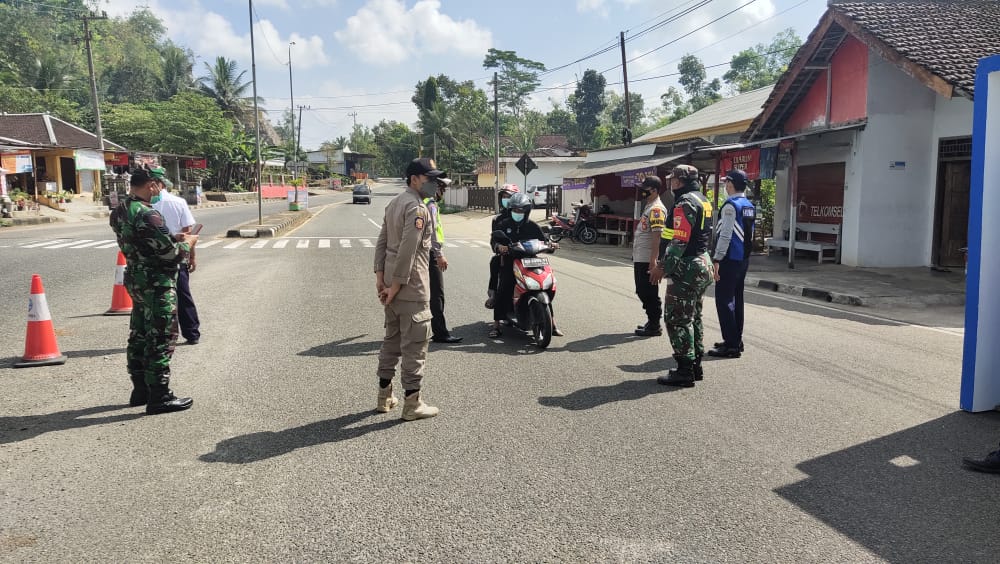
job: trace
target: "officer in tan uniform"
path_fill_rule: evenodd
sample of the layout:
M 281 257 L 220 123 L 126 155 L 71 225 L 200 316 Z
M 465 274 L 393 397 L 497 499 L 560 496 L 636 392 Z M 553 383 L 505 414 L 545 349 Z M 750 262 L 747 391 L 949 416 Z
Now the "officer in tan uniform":
M 637 327 L 634 333 L 638 336 L 660 336 L 662 332 L 660 320 L 662 315 L 662 304 L 659 296 L 658 283 L 654 283 L 651 270 L 657 268 L 659 249 L 659 242 L 666 225 L 667 210 L 660 197 L 663 187 L 661 180 L 655 176 L 647 176 L 637 190 L 644 207 L 635 228 L 633 242 L 633 258 L 635 291 L 641 302 L 647 317 L 647 322 Z
M 429 157 L 412 160 L 405 172 L 407 188 L 387 205 L 376 249 L 374 267 L 378 296 L 385 309 L 385 336 L 379 355 L 378 377 L 379 383 L 376 412 L 388 412 L 399 403 L 392 391 L 392 382 L 401 359 L 401 379 L 404 391 L 403 419 L 408 421 L 433 417 L 439 413 L 438 408 L 427 405 L 421 400 L 421 384 L 431 330 L 429 259 L 434 231 L 423 199 L 434 196 L 438 188 L 437 179 L 445 175 Z

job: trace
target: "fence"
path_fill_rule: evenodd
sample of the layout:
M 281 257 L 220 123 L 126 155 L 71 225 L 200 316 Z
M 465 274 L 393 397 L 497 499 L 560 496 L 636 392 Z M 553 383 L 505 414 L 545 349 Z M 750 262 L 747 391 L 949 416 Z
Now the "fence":
M 468 197 L 467 202 L 467 209 L 474 210 L 480 210 L 488 212 L 495 212 L 497 204 L 496 195 L 495 191 L 493 187 L 480 187 L 468 187 L 467 190 Z

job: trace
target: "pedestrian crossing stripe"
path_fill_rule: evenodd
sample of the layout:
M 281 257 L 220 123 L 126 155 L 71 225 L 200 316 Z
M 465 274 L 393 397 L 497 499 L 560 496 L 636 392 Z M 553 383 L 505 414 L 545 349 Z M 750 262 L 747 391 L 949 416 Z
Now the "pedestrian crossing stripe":
M 199 241 L 197 245 L 198 250 L 220 245 L 226 250 L 247 249 L 284 249 L 294 242 L 294 249 L 331 249 L 335 247 L 344 249 L 359 248 L 375 248 L 375 242 L 372 238 L 350 237 L 292 237 L 294 238 L 264 239 L 218 239 Z M 84 239 L 67 239 L 63 238 L 41 241 L 29 241 L 16 247 L 26 249 L 102 249 L 117 248 L 118 244 L 115 239 L 94 240 Z M 488 248 L 490 243 L 480 240 L 450 240 L 443 245 L 449 248 Z M 337 245 L 332 244 L 334 240 L 338 241 Z

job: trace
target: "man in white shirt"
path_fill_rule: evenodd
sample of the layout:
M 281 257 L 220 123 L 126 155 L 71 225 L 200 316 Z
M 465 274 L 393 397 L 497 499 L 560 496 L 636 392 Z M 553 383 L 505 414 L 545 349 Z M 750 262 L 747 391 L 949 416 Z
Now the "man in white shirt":
M 159 199 L 151 201 L 153 208 L 160 212 L 171 235 L 190 232 L 195 223 L 193 216 L 185 200 L 169 191 L 173 186 L 172 182 L 167 178 L 162 167 L 151 169 L 151 176 L 165 187 L 161 192 Z M 177 287 L 177 314 L 181 333 L 188 345 L 197 345 L 200 339 L 200 323 L 197 311 L 189 286 L 189 273 L 194 272 L 196 268 L 195 250 L 192 245 L 189 262 L 180 264 L 178 268 Z

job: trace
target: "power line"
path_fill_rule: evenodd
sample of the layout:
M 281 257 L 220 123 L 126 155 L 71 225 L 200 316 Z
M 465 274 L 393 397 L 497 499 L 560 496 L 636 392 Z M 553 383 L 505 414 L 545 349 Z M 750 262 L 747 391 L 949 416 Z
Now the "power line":
M 282 61 L 278 56 L 269 42 L 265 33 L 263 33 L 263 28 L 261 35 L 270 52 L 276 61 L 278 63 L 283 66 L 286 65 L 286 62 Z M 257 23 L 262 25 L 260 16 L 256 9 L 257 8 L 253 8 Z

